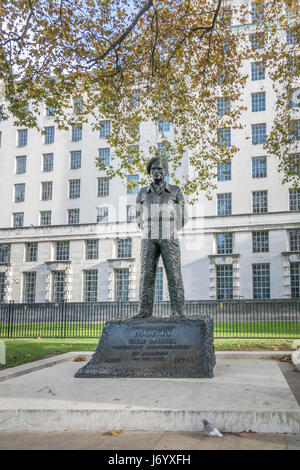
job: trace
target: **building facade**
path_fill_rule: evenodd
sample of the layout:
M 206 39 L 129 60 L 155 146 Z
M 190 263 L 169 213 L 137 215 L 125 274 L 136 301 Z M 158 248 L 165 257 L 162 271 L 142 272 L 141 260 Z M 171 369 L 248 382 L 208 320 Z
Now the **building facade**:
M 138 300 L 140 262 L 139 258 L 141 234 L 135 222 L 135 202 L 138 186 L 130 191 L 120 179 L 109 180 L 104 173 L 95 169 L 95 158 L 100 157 L 108 166 L 112 153 L 105 138 L 110 129 L 110 121 L 102 120 L 99 131 L 93 131 L 88 123 L 61 132 L 55 127 L 51 110 L 45 108 L 41 114 L 40 125 L 45 131 L 44 135 L 33 129 L 13 127 L 13 119 L 0 122 L 0 302 L 33 302 Z M 234 144 L 240 149 L 230 164 L 222 164 L 218 169 L 217 187 L 210 201 L 201 195 L 198 204 L 189 207 L 189 220 L 180 235 L 183 275 L 186 299 L 227 299 L 300 298 L 300 191 L 282 183 L 276 158 L 265 154 L 263 147 L 266 134 L 272 123 L 275 97 L 268 71 L 260 64 L 248 62 L 243 65 L 248 76 L 243 99 L 247 109 L 242 116 L 243 129 L 226 129 L 221 137 L 229 145 Z M 168 123 L 145 122 L 140 125 L 141 142 L 151 137 L 159 148 L 162 135 L 172 140 L 172 126 Z M 168 300 L 168 291 L 164 270 L 160 263 L 156 283 L 156 300 Z M 191 171 L 188 151 L 184 163 L 177 175 L 179 179 Z M 219 113 L 226 109 L 226 102 L 221 97 L 218 106 Z M 300 113 L 297 137 L 300 141 Z M 138 180 L 139 175 L 132 175 L 130 179 Z M 300 151 L 293 158 L 300 160 Z

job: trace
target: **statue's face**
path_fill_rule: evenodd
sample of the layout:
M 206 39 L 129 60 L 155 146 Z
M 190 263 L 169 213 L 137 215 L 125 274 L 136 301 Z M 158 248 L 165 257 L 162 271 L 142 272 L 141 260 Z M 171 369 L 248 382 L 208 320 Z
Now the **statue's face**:
M 150 174 L 153 180 L 153 181 L 158 183 L 164 181 L 165 177 L 165 170 L 164 168 L 161 160 L 155 160 L 151 167 Z

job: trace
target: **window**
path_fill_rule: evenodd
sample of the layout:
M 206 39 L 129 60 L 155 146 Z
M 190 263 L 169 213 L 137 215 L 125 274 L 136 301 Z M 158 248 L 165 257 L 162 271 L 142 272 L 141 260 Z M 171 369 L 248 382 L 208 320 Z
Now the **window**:
M 266 157 L 252 157 L 252 178 L 260 178 L 267 177 L 267 161 Z
M 251 94 L 252 112 L 254 112 L 265 111 L 266 107 L 266 105 L 265 92 L 260 92 L 258 93 L 253 93 Z
M 53 171 L 53 160 L 54 156 L 53 153 L 45 153 L 47 154 L 43 154 L 43 171 L 45 172 L 49 172 Z
M 10 262 L 11 246 L 10 244 L 0 244 L 0 263 L 8 263 Z
M 154 298 L 155 301 L 162 301 L 163 299 L 163 269 L 162 267 L 158 267 L 156 273 L 155 283 Z
M 51 211 L 41 211 L 40 214 L 40 225 L 42 226 L 46 226 L 51 225 Z
M 98 259 L 98 240 L 86 240 L 86 259 L 90 260 L 97 259 Z
M 300 229 L 292 229 L 290 230 L 289 231 L 290 250 L 291 251 L 299 252 L 300 250 Z
M 232 265 L 216 265 L 217 287 L 217 300 L 229 300 L 233 298 L 233 270 Z
M 119 239 L 117 242 L 117 257 L 120 258 L 131 258 L 132 252 L 132 241 L 129 237 L 128 239 Z
M 253 213 L 264 213 L 268 211 L 268 202 L 267 191 L 253 191 L 252 194 L 253 209 Z
M 37 242 L 26 243 L 26 261 L 29 262 L 36 262 L 37 260 L 37 254 L 38 246 Z
M 232 197 L 231 193 L 223 193 L 221 194 L 217 194 L 217 215 L 221 216 L 226 215 L 231 215 L 232 211 Z
M 136 218 L 136 206 L 134 205 L 127 205 L 127 222 L 130 222 L 135 220 Z
M 264 123 L 260 124 L 256 124 L 252 125 L 252 144 L 256 145 L 257 144 L 265 144 L 266 140 L 266 124 Z
M 23 227 L 24 225 L 24 214 L 23 212 L 19 212 L 17 213 L 13 213 L 13 227 L 17 228 L 18 227 Z
M 231 145 L 231 129 L 229 128 L 225 128 L 223 129 L 219 129 L 217 135 L 218 133 L 218 141 L 221 146 L 230 147 Z
M 108 221 L 108 207 L 101 207 L 97 208 L 97 217 L 96 219 L 97 223 L 107 223 Z
M 55 110 L 53 106 L 46 106 L 46 117 L 54 117 L 55 115 Z
M 165 132 L 170 131 L 170 121 L 165 119 L 163 119 L 159 117 L 158 120 L 158 132 Z
M 75 124 L 77 125 L 72 125 L 71 140 L 74 141 L 78 141 L 82 140 L 82 124 Z
M 69 198 L 72 199 L 79 198 L 80 196 L 81 179 L 75 179 L 73 180 L 69 180 Z
M 218 168 L 218 175 L 217 177 L 218 181 L 224 181 L 231 180 L 231 162 L 225 162 L 227 163 L 221 162 L 223 163 L 219 163 Z
M 55 271 L 57 272 L 53 272 L 53 293 L 52 297 L 54 302 L 61 302 L 65 300 L 65 290 L 66 276 L 64 271 Z
M 286 30 L 286 44 L 289 45 L 294 45 L 298 43 L 297 39 L 297 35 L 293 33 L 289 30 Z
M 81 168 L 81 151 L 71 151 L 70 166 L 71 169 L 77 169 Z
M 291 298 L 295 298 L 299 299 L 300 297 L 300 263 L 291 263 L 290 265 L 291 279 Z
M 269 232 L 267 231 L 256 231 L 252 233 L 253 251 L 253 253 L 268 252 L 269 250 Z
M 61 242 L 56 242 L 56 260 L 59 261 L 65 261 L 69 260 L 69 245 L 70 245 L 69 241 L 59 241 Z
M 291 128 L 290 131 L 289 136 L 288 136 L 290 140 L 299 141 L 300 139 L 300 119 L 296 120 L 291 121 L 290 128 Z
M 133 93 L 133 97 L 131 101 L 132 102 L 132 106 L 137 107 L 141 106 L 140 105 L 140 93 L 138 91 L 134 91 Z
M 256 1 L 251 3 L 251 13 L 252 23 L 256 23 L 262 21 L 264 16 L 264 6 L 263 2 L 260 3 Z
M 1 104 L 0 109 L 0 122 L 2 122 L 3 118 L 3 107 Z
M 83 101 L 81 97 L 75 97 L 77 98 L 73 98 L 73 114 L 76 115 L 81 113 L 83 108 Z
M 102 164 L 106 166 L 109 166 L 110 164 L 110 148 L 101 148 L 103 149 L 98 149 L 98 153 L 99 159 Z
M 263 63 L 252 63 L 251 66 L 251 80 L 253 81 L 260 80 L 264 80 L 265 78 L 265 67 Z
M 36 272 L 26 272 L 22 274 L 24 275 L 23 279 L 23 302 L 28 303 L 34 303 L 35 301 L 36 289 Z
M 129 297 L 129 269 L 116 269 L 115 272 L 115 300 L 118 301 L 128 301 Z
M 270 265 L 266 263 L 264 264 L 252 264 L 253 287 L 253 298 L 256 299 L 270 298 Z
M 109 178 L 107 177 L 99 177 L 98 180 L 98 197 L 105 197 L 109 196 Z
M 232 233 L 219 233 L 216 235 L 217 249 L 217 254 L 232 254 L 233 250 L 233 237 Z
M 164 143 L 158 143 L 157 146 L 157 148 L 159 151 L 160 156 L 165 157 L 170 155 L 170 150 L 168 149 L 166 144 Z
M 78 209 L 69 209 L 68 212 L 68 224 L 72 225 L 73 224 L 79 224 L 80 216 L 80 210 Z
M 108 120 L 104 120 L 100 122 L 100 130 L 99 137 L 101 138 L 105 138 L 109 136 L 110 136 L 111 128 L 111 122 Z
M 300 105 L 300 88 L 293 88 L 288 91 L 287 106 L 289 109 L 294 108 L 298 108 Z
M 6 273 L 2 272 L 0 272 L 0 302 L 4 302 L 5 298 L 6 288 Z
M 25 184 L 16 184 L 15 187 L 15 203 L 24 202 L 25 198 Z
M 217 114 L 220 116 L 222 116 L 230 112 L 230 98 L 228 97 L 222 97 L 217 99 Z
M 18 138 L 18 144 L 17 142 L 18 147 L 22 147 L 27 145 L 28 141 L 28 129 L 17 130 Z
M 55 130 L 54 126 L 49 126 L 51 127 L 46 127 L 44 128 L 45 132 L 44 137 L 44 142 L 45 144 L 49 144 L 54 143 L 54 138 Z
M 51 200 L 52 198 L 52 190 L 53 186 L 52 181 L 48 181 L 50 182 L 42 182 L 42 200 Z
M 289 200 L 290 210 L 292 211 L 296 210 L 300 210 L 300 189 L 290 189 L 289 192 Z
M 26 173 L 26 156 L 17 156 L 16 159 L 16 174 L 22 174 Z
M 129 175 L 127 178 L 127 194 L 137 194 L 139 190 L 139 183 L 138 185 L 139 179 L 139 175 Z
M 250 37 L 251 45 L 252 49 L 260 49 L 264 48 L 264 38 L 262 33 L 255 33 L 257 34 L 252 34 Z
M 88 270 L 84 271 L 84 301 L 87 302 L 95 302 L 97 301 L 98 281 L 98 270 Z

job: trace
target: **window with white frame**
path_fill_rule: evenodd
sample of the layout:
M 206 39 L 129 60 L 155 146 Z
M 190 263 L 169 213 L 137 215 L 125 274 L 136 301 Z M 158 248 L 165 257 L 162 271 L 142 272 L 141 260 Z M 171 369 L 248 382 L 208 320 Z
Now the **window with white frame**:
M 97 259 L 98 259 L 98 247 L 99 243 L 98 240 L 86 240 L 86 259 L 90 260 Z
M 136 220 L 136 206 L 134 205 L 127 205 L 126 212 L 127 210 L 127 222 L 130 222 Z
M 98 288 L 98 270 L 92 269 L 94 270 L 85 270 L 84 273 L 84 301 L 87 302 L 96 302 L 97 300 Z
M 266 96 L 265 92 L 259 92 L 257 93 L 253 93 L 251 94 L 251 98 L 252 112 L 266 111 Z
M 265 67 L 263 63 L 251 63 L 251 79 L 252 81 L 263 80 L 265 79 Z
M 218 139 L 218 143 L 222 146 L 229 147 L 231 146 L 231 128 L 224 128 L 222 129 L 218 129 L 217 134 Z
M 25 200 L 25 184 L 16 184 L 14 185 L 15 189 L 15 197 L 14 201 L 17 203 L 26 201 Z
M 99 133 L 99 137 L 101 138 L 105 138 L 109 136 L 110 136 L 111 128 L 111 121 L 107 120 L 102 120 L 101 122 L 100 120 Z
M 290 251 L 300 252 L 300 229 L 291 229 L 290 228 L 289 233 Z
M 163 269 L 162 267 L 158 267 L 156 273 L 155 283 L 154 298 L 155 301 L 162 301 L 163 299 Z
M 46 226 L 51 225 L 51 211 L 41 211 L 40 214 L 40 225 L 42 226 Z
M 255 1 L 251 3 L 251 15 L 252 23 L 262 22 L 264 15 L 264 4 L 263 2 Z
M 27 262 L 36 262 L 37 260 L 38 243 L 36 242 L 31 242 L 26 244 L 26 258 L 25 258 Z
M 300 297 L 300 263 L 290 263 L 291 283 L 291 298 L 295 298 L 299 299 Z
M 96 219 L 97 223 L 107 223 L 108 221 L 108 217 L 109 211 L 108 207 L 101 207 L 97 208 L 97 215 Z
M 56 242 L 56 261 L 67 261 L 69 260 L 69 256 L 70 242 L 68 241 L 58 241 L 60 242 Z
M 217 180 L 220 181 L 226 181 L 231 180 L 231 162 L 222 162 L 218 164 L 218 169 Z
M 118 301 L 128 301 L 129 299 L 129 269 L 116 269 L 115 272 L 115 300 Z
M 17 156 L 16 159 L 16 174 L 22 174 L 26 173 L 26 163 L 27 157 L 25 156 Z
M 252 157 L 252 178 L 260 178 L 267 177 L 267 161 L 266 157 Z
M 217 98 L 217 113 L 220 117 L 221 116 L 228 114 L 230 110 L 230 98 L 228 97 L 219 97 L 221 98 Z
M 81 168 L 81 160 L 82 156 L 81 151 L 71 151 L 70 156 L 70 168 L 73 169 L 77 169 Z
M 0 272 L 0 302 L 4 302 L 5 298 L 6 284 L 6 273 L 4 272 Z
M 267 231 L 256 231 L 252 232 L 252 237 L 253 253 L 268 252 L 269 250 L 269 232 Z
M 291 188 L 293 189 L 289 189 L 289 209 L 292 211 L 300 210 L 300 189 L 296 188 L 298 189 Z
M 159 117 L 158 120 L 158 132 L 166 132 L 170 131 L 170 121 L 166 119 Z
M 266 124 L 264 123 L 260 123 L 262 124 L 254 124 L 250 127 L 252 127 L 252 144 L 254 145 L 261 144 L 265 144 L 266 142 Z
M 78 224 L 80 223 L 80 209 L 78 208 L 74 209 L 69 209 L 68 212 L 68 223 L 69 225 Z
M 73 100 L 73 114 L 76 115 L 80 114 L 82 112 L 83 106 L 83 101 L 82 97 L 74 97 Z
M 217 194 L 217 215 L 221 216 L 226 215 L 231 215 L 232 213 L 232 194 L 230 193 L 220 193 L 222 194 Z
M 54 143 L 55 130 L 54 126 L 44 127 L 45 134 L 44 135 L 44 142 L 45 144 L 49 144 Z
M 217 298 L 219 300 L 229 300 L 233 298 L 233 270 L 232 265 L 216 265 L 216 276 Z
M 10 262 L 11 250 L 11 245 L 9 244 L 0 244 L 0 263 L 8 263 Z
M 120 258 L 131 258 L 132 252 L 132 240 L 129 238 L 125 239 L 118 239 L 117 242 L 117 257 Z
M 292 32 L 291 30 L 287 29 L 286 32 L 286 44 L 289 45 L 294 45 L 298 43 L 297 38 L 297 34 Z
M 66 275 L 64 271 L 56 271 L 52 273 L 52 298 L 54 302 L 61 302 L 65 300 L 65 293 L 66 279 Z
M 49 172 L 53 171 L 53 166 L 54 154 L 52 153 L 45 153 L 47 154 L 43 154 L 43 172 Z
M 233 234 L 231 233 L 219 233 L 217 234 L 216 234 L 217 254 L 232 254 L 233 250 Z
M 36 292 L 36 272 L 24 272 L 23 275 L 23 302 L 26 303 L 33 303 L 35 302 Z
M 251 34 L 250 37 L 251 45 L 252 49 L 263 49 L 264 47 L 264 37 L 263 33 L 254 33 L 256 34 Z
M 55 115 L 55 110 L 53 106 L 46 106 L 46 117 L 54 117 Z
M 139 190 L 139 175 L 128 175 L 127 178 L 127 194 L 137 194 Z
M 72 199 L 80 198 L 80 197 L 81 179 L 73 179 L 71 180 L 69 180 L 69 198 Z
M 270 263 L 262 263 L 260 264 L 252 264 L 253 290 L 253 298 L 256 299 L 270 298 Z
M 252 195 L 253 213 L 263 213 L 268 212 L 268 195 L 266 190 L 262 190 L 264 191 L 254 191 L 253 190 Z
M 105 197 L 109 196 L 109 178 L 107 177 L 98 177 L 98 191 L 97 193 L 98 197 Z
M 71 136 L 71 140 L 74 141 L 78 141 L 82 140 L 82 124 L 74 124 L 73 126 L 72 124 Z
M 24 214 L 23 212 L 19 212 L 17 213 L 13 213 L 13 227 L 17 228 L 19 227 L 23 227 L 24 225 Z
M 46 181 L 48 182 L 43 182 L 41 183 L 42 189 L 42 200 L 50 200 L 52 199 L 52 195 L 53 183 L 52 181 Z
M 292 120 L 290 124 L 290 131 L 288 135 L 289 139 L 295 141 L 299 141 L 300 139 L 300 119 L 296 119 L 298 120 Z
M 20 147 L 26 146 L 28 142 L 28 129 L 22 129 L 17 131 L 17 146 Z
M 110 148 L 100 148 L 102 149 L 98 149 L 98 154 L 100 162 L 105 166 L 109 166 L 110 164 Z

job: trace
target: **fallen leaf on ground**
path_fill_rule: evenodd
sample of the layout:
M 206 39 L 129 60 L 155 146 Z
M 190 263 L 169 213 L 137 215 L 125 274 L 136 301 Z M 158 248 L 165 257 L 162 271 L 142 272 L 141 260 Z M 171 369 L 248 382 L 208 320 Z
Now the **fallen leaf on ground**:
M 121 430 L 111 430 L 105 433 L 102 434 L 109 436 L 110 436 L 119 434 L 123 431 Z
M 286 355 L 282 356 L 279 360 L 282 362 L 292 362 L 291 355 Z
M 86 361 L 86 357 L 84 356 L 78 356 L 74 358 L 73 361 L 73 362 L 77 362 Z

